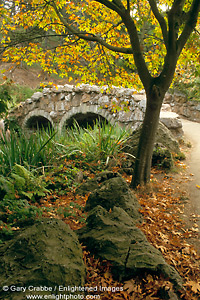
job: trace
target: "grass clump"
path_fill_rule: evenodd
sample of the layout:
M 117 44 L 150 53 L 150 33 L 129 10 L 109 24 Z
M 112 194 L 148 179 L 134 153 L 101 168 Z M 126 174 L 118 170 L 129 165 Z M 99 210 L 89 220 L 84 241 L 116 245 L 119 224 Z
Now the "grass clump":
M 51 161 L 52 154 L 52 150 L 49 143 L 55 134 L 55 133 L 48 134 L 44 132 L 40 132 L 38 131 L 28 136 L 22 132 L 18 133 L 14 131 L 11 131 L 10 137 L 8 140 L 4 134 L 4 138 L 0 138 L 0 174 L 5 175 L 11 172 L 13 167 L 17 164 L 22 165 L 29 166 L 29 168 L 34 168 L 44 166 Z
M 96 122 L 93 128 L 89 127 L 85 128 L 80 127 L 76 121 L 72 129 L 68 129 L 64 132 L 60 133 L 49 129 L 48 131 L 43 130 L 39 130 L 27 136 L 24 132 L 19 132 L 11 131 L 10 139 L 6 139 L 6 137 L 0 139 L 0 174 L 4 175 L 10 172 L 15 164 L 25 165 L 31 168 L 45 168 L 50 165 L 57 164 L 65 159 L 85 162 L 87 168 L 89 163 L 104 167 L 109 158 L 116 156 L 122 149 L 124 144 L 129 136 L 130 132 L 120 127 L 104 123 Z
M 109 157 L 116 156 L 122 149 L 124 144 L 128 138 L 130 134 L 128 131 L 118 126 L 113 125 L 109 124 L 97 122 L 94 124 L 93 128 L 89 127 L 85 128 L 81 128 L 77 122 L 74 122 L 74 126 L 63 134 L 63 133 L 57 136 L 58 142 L 55 143 L 55 146 L 61 158 L 83 158 L 87 162 L 98 162 L 102 164 L 105 164 Z

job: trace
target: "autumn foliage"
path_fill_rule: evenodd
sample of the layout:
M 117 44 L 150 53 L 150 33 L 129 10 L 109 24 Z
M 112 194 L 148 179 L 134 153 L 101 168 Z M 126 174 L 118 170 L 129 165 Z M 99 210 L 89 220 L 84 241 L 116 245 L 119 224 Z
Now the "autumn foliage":
M 29 65 L 38 62 L 45 72 L 57 73 L 61 76 L 67 76 L 69 80 L 79 78 L 85 82 L 131 87 L 137 89 L 144 87 L 147 99 L 145 116 L 139 144 L 133 180 L 131 184 L 134 188 L 139 184 L 149 182 L 152 156 L 156 130 L 158 125 L 159 115 L 164 96 L 171 84 L 179 59 L 183 62 L 179 69 L 179 73 L 185 72 L 185 66 L 189 63 L 195 67 L 200 57 L 195 55 L 199 41 L 196 31 L 199 27 L 199 15 L 200 7 L 199 0 L 174 0 L 162 1 L 148 0 L 143 1 L 107 0 L 57 1 L 33 0 L 26 3 L 20 0 L 14 1 L 2 1 L 1 10 L 1 46 L 2 60 L 18 63 L 24 61 Z M 187 52 L 187 47 L 192 49 Z
M 167 33 L 170 29 L 170 19 L 168 15 L 171 9 L 174 10 L 175 24 L 175 33 L 179 38 L 182 33 L 184 24 L 191 8 L 191 1 L 180 1 L 179 8 L 170 0 L 156 2 L 152 0 L 139 2 L 140 1 L 92 1 L 88 0 L 76 1 L 34 1 L 13 1 L 2 1 L 1 10 L 1 44 L 2 60 L 18 63 L 24 60 L 29 66 L 38 61 L 44 70 L 50 73 L 59 73 L 60 76 L 64 76 L 71 80 L 76 76 L 85 82 L 107 84 L 111 83 L 117 86 L 123 85 L 130 87 L 141 88 L 140 78 L 141 74 L 136 71 L 133 45 L 128 26 L 122 16 L 123 9 L 129 11 L 134 21 L 137 32 L 135 36 L 135 45 L 139 42 L 140 47 L 138 55 L 142 55 L 149 71 L 153 77 L 157 77 L 162 70 L 167 51 Z M 200 23 L 196 24 L 197 29 L 190 38 L 179 60 L 178 69 L 179 74 L 184 73 L 186 65 L 190 64 L 195 68 L 199 61 L 198 49 L 199 43 L 198 31 Z

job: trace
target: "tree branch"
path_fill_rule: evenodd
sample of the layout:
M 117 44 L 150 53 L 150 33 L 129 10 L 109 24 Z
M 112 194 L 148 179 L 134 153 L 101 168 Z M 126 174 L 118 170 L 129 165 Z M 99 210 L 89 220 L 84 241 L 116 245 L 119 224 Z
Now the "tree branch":
M 186 0 L 174 0 L 173 4 L 168 14 L 169 33 L 168 36 L 168 52 L 170 52 L 175 55 L 176 51 L 177 51 L 177 43 L 178 35 L 180 27 L 182 12 L 183 12 L 183 8 L 185 1 Z
M 70 33 L 84 40 L 88 41 L 95 42 L 99 43 L 108 49 L 115 52 L 127 54 L 132 54 L 133 52 L 132 48 L 119 47 L 115 46 L 109 44 L 101 38 L 100 37 L 90 33 L 84 32 L 82 32 L 70 25 L 68 23 L 59 10 L 54 2 L 53 1 L 51 5 L 52 5 L 57 15 L 61 22 L 69 32 Z M 105 1 L 105 2 L 109 2 L 110 3 L 109 1 Z M 99 2 L 98 0 L 97 2 Z
M 134 59 L 138 72 L 138 73 L 143 84 L 146 91 L 148 89 L 151 83 L 152 79 L 147 66 L 142 52 L 138 34 L 136 26 L 134 21 L 130 15 L 130 12 L 126 11 L 122 19 L 128 31 L 132 47 L 133 51 Z
M 200 12 L 200 1 L 198 0 L 193 0 L 190 10 L 188 13 L 188 17 L 183 30 L 177 42 L 178 53 L 180 56 L 180 54 L 188 39 L 190 35 L 195 28 L 197 22 L 198 16 Z
M 32 37 L 30 37 L 26 38 L 25 36 L 22 38 L 21 39 L 17 38 L 17 39 L 10 42 L 7 46 L 3 47 L 0 46 L 0 53 L 1 54 L 7 49 L 11 47 L 18 46 L 21 44 L 28 42 L 33 42 L 40 39 L 48 37 L 44 34 L 45 35 L 40 34 L 40 35 Z M 55 37 L 66 37 L 71 35 L 73 34 L 61 34 L 63 35 L 55 34 L 50 34 L 49 33 L 48 38 Z M 78 37 L 76 38 L 78 39 L 73 42 L 66 44 L 68 45 L 73 44 L 78 41 L 79 38 Z M 54 47 L 53 48 L 55 48 L 61 47 L 64 45 L 59 45 Z M 48 49 L 52 49 L 52 48 L 48 48 Z
M 176 30 L 180 30 L 181 23 L 176 24 L 179 22 L 183 12 L 183 8 L 184 0 L 175 0 L 174 4 L 171 9 L 168 16 L 169 22 L 169 48 L 166 55 L 164 64 L 163 69 L 159 77 L 159 80 L 162 81 L 165 86 L 169 86 L 171 84 L 176 66 L 178 58 L 190 35 L 194 29 L 197 22 L 198 17 L 200 10 L 200 0 L 193 0 L 188 16 L 187 20 L 185 21 L 185 25 L 179 38 L 178 38 Z
M 170 11 L 170 13 L 178 13 L 182 12 L 183 7 L 186 0 L 174 0 L 172 7 Z
M 167 25 L 165 20 L 161 13 L 159 11 L 155 0 L 148 0 L 151 7 L 153 13 L 155 17 L 159 23 L 162 31 L 164 42 L 167 49 L 168 47 L 168 36 Z
M 105 0 L 94 0 L 97 2 L 102 4 L 108 8 L 109 8 L 114 11 L 118 13 L 121 17 L 122 12 L 126 9 L 125 8 L 120 0 L 115 0 L 111 1 Z
M 108 34 L 111 30 L 116 28 L 123 23 L 122 20 L 120 21 L 116 24 L 113 24 L 111 28 L 109 28 L 105 33 L 104 31 L 104 35 Z

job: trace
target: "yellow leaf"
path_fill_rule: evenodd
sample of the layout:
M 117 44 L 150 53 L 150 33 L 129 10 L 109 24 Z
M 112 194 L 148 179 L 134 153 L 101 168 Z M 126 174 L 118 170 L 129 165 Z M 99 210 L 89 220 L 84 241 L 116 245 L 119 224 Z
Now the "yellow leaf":
M 128 281 L 125 281 L 125 283 L 123 287 L 125 291 L 126 290 L 129 294 L 132 293 L 134 290 L 135 292 L 136 286 L 136 284 L 134 280 L 132 279 Z
M 188 280 L 187 285 L 191 286 L 192 291 L 195 293 L 196 293 L 200 292 L 200 283 L 193 281 L 189 281 Z
M 107 279 L 112 277 L 111 273 L 108 271 L 107 270 L 104 274 L 104 278 Z

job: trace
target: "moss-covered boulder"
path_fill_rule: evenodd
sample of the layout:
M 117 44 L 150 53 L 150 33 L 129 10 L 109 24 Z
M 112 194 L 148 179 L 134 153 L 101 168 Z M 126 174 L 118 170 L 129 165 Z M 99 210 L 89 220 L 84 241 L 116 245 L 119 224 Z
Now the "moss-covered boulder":
M 97 182 L 100 182 L 100 185 L 90 194 L 86 203 L 85 210 L 89 211 L 98 205 L 102 206 L 104 208 L 108 211 L 114 207 L 120 207 L 124 209 L 134 220 L 138 220 L 141 216 L 138 210 L 139 210 L 140 206 L 136 197 L 129 187 L 125 180 L 121 176 L 120 174 L 111 172 L 104 172 L 96 177 Z
M 179 154 L 180 150 L 178 142 L 171 132 L 170 131 L 165 125 L 160 122 L 157 129 L 155 141 L 155 146 L 153 152 L 153 156 L 152 165 L 160 165 L 167 168 L 171 167 L 173 164 L 173 154 Z M 129 155 L 126 156 L 126 160 L 122 162 L 122 166 L 124 171 L 129 174 L 132 174 L 134 168 L 135 158 L 137 154 L 137 149 L 141 132 L 141 125 L 137 130 L 132 133 L 125 146 L 123 147 L 123 151 Z M 158 156 L 158 149 L 157 145 L 160 145 L 161 155 Z M 168 160 L 167 164 L 166 160 Z
M 59 286 L 83 286 L 85 278 L 85 268 L 82 257 L 82 251 L 76 234 L 63 221 L 55 219 L 44 219 L 28 227 L 20 232 L 11 240 L 6 242 L 0 246 L 0 278 L 1 286 L 7 286 L 7 291 L 0 290 L 0 299 L 6 299 L 19 300 L 26 299 L 25 296 L 31 294 L 41 295 L 42 294 L 63 294 L 58 289 Z M 47 291 L 32 291 L 33 287 L 47 287 Z M 13 291 L 14 287 L 23 287 L 27 289 L 24 291 Z
M 96 189 L 103 183 L 109 179 L 119 177 L 121 178 L 121 175 L 118 173 L 107 170 L 97 174 L 96 175 L 94 178 L 86 180 L 87 181 L 83 183 L 76 189 L 76 193 L 80 195 L 84 195 L 94 191 Z
M 157 129 L 156 134 L 155 144 L 158 143 L 159 143 L 165 146 L 170 152 L 179 153 L 180 151 L 179 145 L 178 142 L 166 126 L 160 122 Z M 123 148 L 125 152 L 127 152 L 135 156 L 137 153 L 137 148 L 142 127 L 140 126 L 137 130 L 132 133 L 125 147 Z
M 167 264 L 161 253 L 148 242 L 142 231 L 135 226 L 135 220 L 128 215 L 121 207 L 113 207 L 112 211 L 108 211 L 104 208 L 100 206 L 97 206 L 89 212 L 86 226 L 78 231 L 79 239 L 92 253 L 104 260 L 110 261 L 112 265 L 112 271 L 115 277 L 120 280 L 130 279 L 135 275 L 144 272 L 148 272 L 160 274 L 162 273 L 174 283 L 177 288 L 182 287 L 182 279 L 174 268 Z
M 174 163 L 173 155 L 172 154 L 168 148 L 162 144 L 158 143 L 157 142 L 154 146 L 153 154 L 152 159 L 152 165 L 156 165 L 160 167 L 165 169 L 169 169 L 173 167 Z

